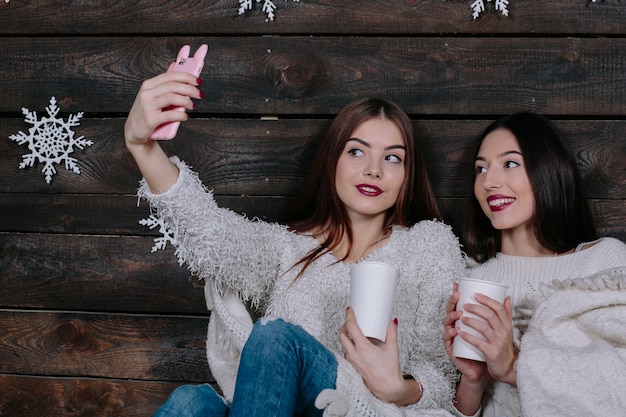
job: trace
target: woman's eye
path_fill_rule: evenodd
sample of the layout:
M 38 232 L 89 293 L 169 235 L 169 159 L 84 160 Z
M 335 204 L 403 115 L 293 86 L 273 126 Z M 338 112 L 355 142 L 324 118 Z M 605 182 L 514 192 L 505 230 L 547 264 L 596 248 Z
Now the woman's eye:
M 352 155 L 353 156 L 359 156 L 363 155 L 363 153 L 360 149 L 356 148 L 355 148 L 348 150 L 348 154 Z
M 521 164 L 517 162 L 513 161 L 508 161 L 503 165 L 507 168 L 512 168 L 519 167 Z
M 400 156 L 396 155 L 387 155 L 385 159 L 391 162 L 397 163 L 401 163 L 402 162 L 402 158 Z
M 476 175 L 481 174 L 485 172 L 486 172 L 486 167 L 482 166 L 475 166 L 475 173 Z

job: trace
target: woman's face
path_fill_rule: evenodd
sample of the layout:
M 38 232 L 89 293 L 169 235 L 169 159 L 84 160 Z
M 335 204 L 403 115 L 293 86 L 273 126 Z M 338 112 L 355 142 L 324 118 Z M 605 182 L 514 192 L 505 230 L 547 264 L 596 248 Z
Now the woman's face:
M 516 138 L 508 129 L 497 129 L 486 136 L 481 145 L 475 163 L 476 174 L 474 188 L 474 193 L 483 211 L 495 229 L 506 231 L 524 230 L 532 232 L 535 213 L 535 197 L 524 164 L 524 159 Z
M 401 131 L 396 124 L 386 119 L 375 118 L 366 121 L 360 125 L 353 131 L 342 152 L 337 163 L 335 180 L 338 196 L 344 204 L 352 221 L 362 218 L 368 218 L 382 215 L 396 203 L 405 178 L 405 168 L 406 146 Z

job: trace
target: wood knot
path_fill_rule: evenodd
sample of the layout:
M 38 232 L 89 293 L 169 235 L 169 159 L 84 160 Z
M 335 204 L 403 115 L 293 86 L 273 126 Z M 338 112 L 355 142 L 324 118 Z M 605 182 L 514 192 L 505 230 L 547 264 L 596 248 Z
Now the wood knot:
M 561 52 L 560 57 L 562 60 L 567 61 L 572 63 L 577 62 L 581 62 L 582 58 L 579 52 L 575 50 L 569 49 L 568 49 Z
M 66 387 L 63 396 L 68 410 L 74 411 L 76 415 L 89 415 L 124 416 L 126 411 L 120 395 L 114 385 L 105 382 L 92 380 L 90 381 L 79 381 Z
M 75 323 L 70 321 L 70 322 L 61 323 L 56 329 L 56 333 L 60 341 L 67 343 L 73 343 L 79 336 L 80 332 L 78 328 L 76 327 Z
M 299 52 L 281 52 L 271 54 L 266 63 L 265 68 L 265 74 L 269 81 L 276 91 L 279 96 L 291 99 L 300 99 L 305 96 L 312 93 L 327 81 L 327 72 L 324 64 L 322 60 L 314 54 L 306 51 Z
M 447 64 L 455 62 L 456 59 L 450 51 L 446 49 L 440 49 L 435 51 L 432 55 L 432 59 L 436 62 L 440 64 Z
M 87 351 L 96 349 L 98 344 L 94 342 L 90 336 L 80 324 L 78 321 L 70 320 L 61 323 L 55 328 L 54 333 L 55 344 L 74 351 Z

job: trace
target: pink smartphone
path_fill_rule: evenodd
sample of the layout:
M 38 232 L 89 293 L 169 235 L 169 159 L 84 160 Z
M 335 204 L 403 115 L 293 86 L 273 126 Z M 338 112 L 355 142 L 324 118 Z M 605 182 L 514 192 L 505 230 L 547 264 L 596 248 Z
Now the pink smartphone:
M 180 50 L 177 56 L 174 71 L 185 72 L 192 74 L 199 77 L 203 67 L 205 58 L 208 51 L 208 47 L 206 44 L 202 44 L 195 53 L 193 57 L 189 57 L 190 51 L 190 45 L 184 45 Z M 158 126 L 152 134 L 150 138 L 154 140 L 169 140 L 174 138 L 180 125 L 180 122 L 169 122 Z M 169 107 L 162 110 L 174 110 L 185 111 L 184 107 Z

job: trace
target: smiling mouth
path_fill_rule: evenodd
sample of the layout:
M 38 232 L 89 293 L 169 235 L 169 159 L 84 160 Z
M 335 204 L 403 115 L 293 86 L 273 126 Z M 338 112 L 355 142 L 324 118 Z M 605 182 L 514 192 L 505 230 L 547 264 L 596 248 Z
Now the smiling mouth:
M 357 190 L 362 194 L 368 196 L 376 196 L 381 195 L 383 191 L 378 187 L 371 185 L 365 184 L 361 184 L 356 186 Z
M 499 198 L 493 199 L 488 201 L 489 206 L 493 208 L 497 208 L 513 203 L 515 200 L 515 198 L 509 198 L 511 197 L 507 198 Z

